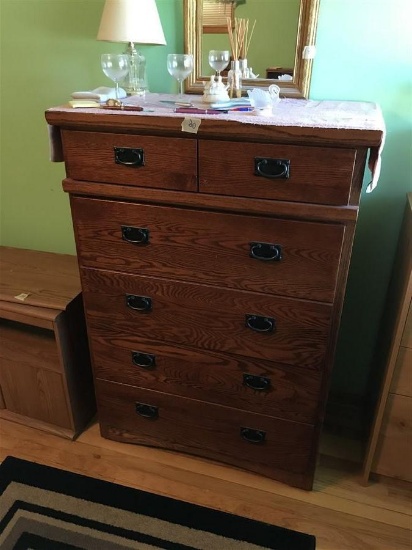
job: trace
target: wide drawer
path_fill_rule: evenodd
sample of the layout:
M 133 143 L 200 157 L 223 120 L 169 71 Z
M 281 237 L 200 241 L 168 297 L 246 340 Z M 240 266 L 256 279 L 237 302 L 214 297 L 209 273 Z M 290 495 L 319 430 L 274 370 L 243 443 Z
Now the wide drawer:
M 114 383 L 96 380 L 96 390 L 100 423 L 103 436 L 122 441 L 161 447 L 203 456 L 231 464 L 278 479 L 282 471 L 296 474 L 295 480 L 303 481 L 301 477 L 309 470 L 314 429 L 312 425 L 291 422 L 221 406 Z
M 146 187 L 190 191 L 197 191 L 197 148 L 196 141 L 192 139 L 172 138 L 153 136 L 62 130 L 62 137 L 66 166 L 67 177 L 80 180 Z
M 265 361 L 249 359 L 217 352 L 206 352 L 187 347 L 155 342 L 148 340 L 136 340 L 125 334 L 121 341 L 100 330 L 90 332 L 90 339 L 95 377 L 107 380 L 217 404 L 296 421 L 313 423 L 316 421 L 322 373 L 316 370 L 279 365 Z
M 333 302 L 344 232 L 344 227 L 337 224 L 293 221 L 262 217 L 199 211 L 75 197 L 70 200 L 74 220 L 79 260 L 83 266 L 117 269 L 128 272 L 179 279 L 267 293 Z
M 227 289 L 191 283 L 185 283 L 86 268 L 82 268 L 81 273 L 88 325 L 91 330 L 103 330 L 106 334 L 110 333 L 114 339 L 126 334 L 140 338 L 150 338 L 154 341 L 182 344 L 213 351 L 219 351 L 295 365 L 321 368 L 324 362 L 330 326 L 332 307 L 326 304 L 269 296 L 262 294 Z
M 220 141 L 199 140 L 199 180 L 201 192 L 218 194 L 333 205 L 344 205 L 348 203 L 356 154 L 356 150 L 332 148 Z

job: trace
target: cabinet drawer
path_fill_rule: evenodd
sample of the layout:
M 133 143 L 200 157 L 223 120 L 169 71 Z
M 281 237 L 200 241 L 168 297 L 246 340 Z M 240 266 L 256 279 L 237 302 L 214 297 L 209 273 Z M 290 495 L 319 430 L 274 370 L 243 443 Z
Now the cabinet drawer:
M 87 132 L 62 130 L 62 138 L 66 164 L 66 171 L 67 177 L 80 180 L 155 188 L 160 188 L 189 191 L 197 191 L 197 148 L 195 140 L 179 138 L 170 138 L 153 136 Z
M 324 361 L 330 327 L 331 306 L 314 302 L 267 296 L 262 294 L 224 289 L 217 287 L 138 276 L 125 275 L 120 273 L 82 268 L 83 296 L 85 302 L 89 327 L 94 331 L 101 330 L 115 339 L 127 334 L 136 338 L 149 338 L 158 341 L 181 344 L 213 351 L 219 351 L 295 365 L 321 368 Z
M 333 302 L 344 232 L 344 228 L 340 225 L 284 220 L 262 217 L 197 211 L 83 198 L 71 198 L 71 204 L 75 225 L 79 259 L 82 265 L 162 277 L 174 278 L 247 290 L 329 302 Z
M 300 475 L 307 471 L 310 461 L 313 429 L 311 425 L 280 420 L 266 416 L 161 393 L 103 381 L 96 380 L 96 389 L 100 422 L 104 436 L 123 441 L 162 447 L 215 459 L 273 477 L 280 469 Z
M 296 146 L 199 140 L 199 179 L 201 192 L 218 194 L 333 205 L 344 205 L 348 204 L 350 190 L 356 155 L 356 151 L 351 149 Z
M 279 365 L 265 361 L 249 359 L 217 352 L 205 352 L 182 346 L 176 346 L 145 340 L 129 342 L 126 335 L 123 340 L 107 337 L 101 332 L 91 331 L 91 345 L 95 376 L 98 378 L 194 399 L 296 421 L 315 423 L 320 389 L 321 375 L 319 371 Z

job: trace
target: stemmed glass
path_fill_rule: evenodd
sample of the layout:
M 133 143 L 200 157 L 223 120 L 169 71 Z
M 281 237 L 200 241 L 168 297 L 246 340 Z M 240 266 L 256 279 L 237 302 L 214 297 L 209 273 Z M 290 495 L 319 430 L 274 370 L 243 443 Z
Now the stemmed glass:
M 101 59 L 101 66 L 103 71 L 105 75 L 115 83 L 115 88 L 116 100 L 119 100 L 119 82 L 128 74 L 129 70 L 129 56 L 126 54 L 102 54 Z
M 210 50 L 208 55 L 209 65 L 215 70 L 218 77 L 220 76 L 221 71 L 225 69 L 228 65 L 230 60 L 230 52 L 226 50 Z
M 179 84 L 179 92 L 182 97 L 183 94 L 183 82 L 185 79 L 193 70 L 194 63 L 193 62 L 193 54 L 168 54 L 167 59 L 167 67 L 169 74 L 177 80 Z

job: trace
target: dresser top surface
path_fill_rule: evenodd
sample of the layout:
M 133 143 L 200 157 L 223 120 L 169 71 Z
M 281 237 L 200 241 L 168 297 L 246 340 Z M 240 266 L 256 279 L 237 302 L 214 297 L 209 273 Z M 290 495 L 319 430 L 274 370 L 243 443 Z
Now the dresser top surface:
M 65 310 L 67 305 L 81 292 L 80 279 L 76 256 L 72 255 L 60 254 L 1 246 L 0 251 L 0 301 L 13 302 L 17 304 L 60 310 Z
M 276 107 L 272 116 L 266 117 L 247 112 L 231 112 L 215 115 L 195 113 L 186 114 L 174 112 L 176 96 L 165 94 L 148 94 L 144 102 L 139 98 L 127 98 L 124 103 L 141 105 L 144 111 L 134 111 L 109 110 L 101 108 L 72 108 L 68 104 L 51 108 L 46 111 L 46 118 L 49 124 L 64 127 L 105 131 L 117 131 L 155 133 L 166 132 L 187 137 L 194 137 L 261 140 L 306 143 L 304 142 L 373 147 L 381 145 L 385 131 L 385 125 L 381 110 L 377 104 L 369 102 L 341 101 L 320 101 L 296 99 L 282 99 Z M 190 133 L 181 128 L 184 118 L 198 119 L 199 125 L 196 132 Z M 186 95 L 183 101 L 191 101 L 195 107 L 207 108 L 207 104 L 201 102 L 201 96 L 192 96 Z

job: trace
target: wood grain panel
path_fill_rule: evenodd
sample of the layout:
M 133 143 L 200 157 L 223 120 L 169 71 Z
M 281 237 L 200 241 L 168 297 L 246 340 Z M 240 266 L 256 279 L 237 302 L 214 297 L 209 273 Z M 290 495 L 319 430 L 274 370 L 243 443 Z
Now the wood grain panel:
M 0 251 L 0 300 L 11 302 L 21 305 L 36 306 L 59 310 L 64 310 L 69 302 L 81 291 L 78 265 L 76 256 L 15 248 L 1 246 Z M 22 293 L 29 294 L 24 300 L 14 298 Z
M 223 405 L 300 422 L 316 422 L 321 376 L 318 371 L 308 370 L 273 364 L 267 361 L 247 359 L 216 352 L 204 352 L 182 346 L 173 346 L 148 340 L 130 343 L 126 334 L 120 339 L 92 332 L 91 345 L 95 376 L 102 379 Z M 269 382 L 268 388 L 260 391 L 246 385 L 243 378 L 244 374 L 267 378 Z M 133 353 L 150 354 L 154 363 L 152 367 L 147 368 L 148 360 L 140 357 L 140 363 L 133 360 Z
M 353 205 L 339 207 L 319 204 L 299 203 L 242 197 L 224 196 L 212 194 L 200 193 L 190 193 L 168 190 L 162 190 L 122 185 L 74 180 L 66 177 L 62 182 L 63 190 L 72 196 L 80 196 L 132 201 L 139 203 L 155 203 L 159 205 L 168 205 L 207 210 L 216 210 L 224 212 L 243 213 L 250 215 L 265 215 L 297 220 L 347 224 L 355 224 L 358 214 L 358 207 Z
M 78 250 L 81 263 L 85 266 L 119 270 L 126 272 L 213 284 L 241 289 L 329 302 L 333 301 L 344 232 L 343 225 L 292 221 L 263 217 L 206 212 L 119 202 L 79 198 L 72 198 L 71 203 L 73 217 L 75 221 Z M 281 261 L 263 261 L 251 257 L 251 246 L 252 242 L 271 243 L 281 247 Z M 122 239 L 122 226 L 140 227 L 149 230 L 149 243 L 142 245 L 137 245 Z
M 266 416 L 183 398 L 179 398 L 162 393 L 104 381 L 96 380 L 96 391 L 98 403 L 99 416 L 103 434 L 119 441 L 131 442 L 173 449 L 216 459 L 272 477 L 277 475 L 280 469 L 291 474 L 297 474 L 295 482 L 299 479 L 301 484 L 303 475 L 310 477 L 308 470 L 312 443 L 311 443 L 313 427 L 309 425 L 280 420 Z M 246 427 L 267 432 L 264 443 L 252 443 L 243 439 L 240 434 L 241 427 Z M 143 418 L 136 411 L 136 402 L 158 407 L 158 417 L 154 419 Z
M 356 150 L 350 149 L 303 147 L 274 144 L 242 143 L 199 140 L 199 188 L 201 192 L 218 194 L 323 204 L 344 205 L 348 204 L 356 154 Z M 255 157 L 290 160 L 290 177 L 286 179 L 272 179 L 255 175 Z
M 380 147 L 385 132 L 373 121 L 373 129 L 353 128 L 344 129 L 339 128 L 293 125 L 285 126 L 273 124 L 245 124 L 241 121 L 230 121 L 215 117 L 203 118 L 198 134 L 199 138 L 216 139 L 223 139 L 254 142 L 279 143 L 288 143 L 306 145 L 342 146 L 358 148 Z M 123 132 L 131 134 L 171 136 L 178 136 L 182 134 L 181 128 L 182 118 L 176 117 L 152 116 L 134 112 L 90 112 L 80 109 L 68 109 L 67 105 L 47 110 L 45 114 L 47 122 L 57 128 L 66 129 L 90 130 L 104 132 Z
M 73 428 L 70 417 L 63 379 L 53 334 L 46 330 L 18 324 L 2 320 L 0 330 L 0 383 L 6 407 L 9 411 L 66 428 Z
M 65 157 L 67 176 L 75 179 L 156 188 L 174 189 L 188 191 L 197 191 L 197 145 L 195 140 L 183 139 L 176 138 L 172 140 L 164 137 L 152 136 L 134 136 L 122 134 L 68 131 L 62 131 L 62 138 Z M 114 147 L 125 148 L 138 148 L 144 150 L 144 166 L 129 166 L 115 163 Z
M 0 357 L 2 361 L 14 364 L 17 369 L 19 365 L 31 366 L 38 369 L 50 370 L 56 372 L 61 372 L 62 370 L 56 345 L 54 332 L 49 330 L 30 325 L 2 319 L 0 319 Z
M 397 359 L 390 389 L 391 392 L 397 394 L 412 397 L 412 348 L 399 347 Z
M 163 279 L 126 275 L 120 273 L 82 268 L 83 296 L 85 301 L 88 324 L 92 334 L 109 334 L 115 338 L 127 333 L 139 338 L 151 338 L 156 341 L 182 344 L 213 351 L 219 351 L 319 369 L 323 366 L 330 326 L 331 307 L 325 304 L 269 296 L 262 294 L 238 291 L 190 283 L 172 282 Z M 275 318 L 275 330 L 267 333 L 254 331 L 246 326 L 246 314 Z M 126 304 L 126 294 L 150 297 L 152 301 L 152 310 L 148 313 L 131 310 Z
M 412 398 L 400 395 L 393 394 L 389 394 L 387 401 L 384 417 L 374 459 L 373 470 L 380 474 L 389 476 L 412 482 Z

